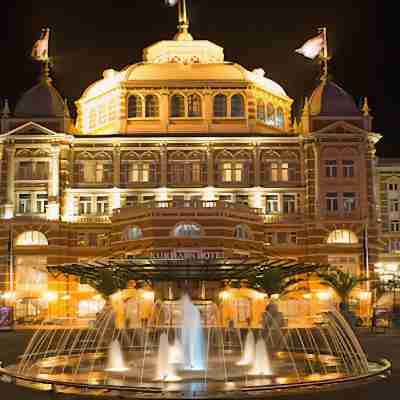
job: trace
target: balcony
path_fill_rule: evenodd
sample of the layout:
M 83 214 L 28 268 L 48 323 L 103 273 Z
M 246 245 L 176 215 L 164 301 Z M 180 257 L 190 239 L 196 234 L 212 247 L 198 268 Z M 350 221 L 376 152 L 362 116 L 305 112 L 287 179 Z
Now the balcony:
M 290 224 L 303 223 L 305 220 L 305 215 L 296 213 L 292 213 L 288 214 L 265 214 L 264 217 L 264 222 L 267 224 Z
M 39 180 L 44 181 L 49 179 L 49 176 L 48 171 L 43 171 L 34 173 L 30 171 L 19 171 L 16 176 L 16 181 L 37 181 Z
M 237 216 L 246 220 L 251 220 L 255 222 L 262 222 L 262 210 L 257 208 L 251 208 L 243 204 L 222 201 L 184 200 L 172 200 L 168 201 L 154 201 L 138 203 L 131 207 L 127 207 L 114 210 L 113 218 L 122 219 L 132 217 L 165 217 L 170 216 L 183 218 L 187 218 L 199 216 L 203 217 L 228 216 L 233 213 Z
M 99 214 L 87 214 L 85 215 L 74 215 L 71 222 L 77 223 L 98 224 L 104 224 L 112 222 L 109 215 Z

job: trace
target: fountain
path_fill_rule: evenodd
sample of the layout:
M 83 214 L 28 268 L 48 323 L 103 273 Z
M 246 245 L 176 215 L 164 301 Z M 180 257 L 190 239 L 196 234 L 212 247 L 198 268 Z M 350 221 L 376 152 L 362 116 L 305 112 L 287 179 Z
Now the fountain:
M 184 295 L 182 299 L 182 334 L 181 332 L 183 348 L 184 370 L 192 370 L 201 371 L 206 367 L 204 366 L 203 329 L 201 325 L 200 313 L 190 300 L 189 295 Z
M 265 342 L 261 337 L 257 341 L 255 346 L 254 357 L 251 363 L 252 369 L 251 367 L 250 375 L 255 375 L 272 376 L 273 374 L 270 363 Z
M 249 330 L 247 334 L 244 349 L 244 353 L 242 358 L 237 364 L 237 365 L 242 366 L 250 365 L 254 360 L 255 352 L 255 341 L 254 334 L 252 330 Z
M 342 316 L 333 309 L 303 320 L 298 315 L 286 314 L 277 318 L 275 313 L 268 314 L 266 327 L 239 328 L 223 326 L 217 305 L 202 298 L 198 304 L 185 295 L 179 300 L 168 300 L 156 303 L 150 318 L 144 328 L 125 328 L 116 324 L 116 313 L 109 306 L 98 318 L 96 326 L 84 329 L 68 328 L 52 330 L 44 327 L 36 332 L 18 363 L 0 369 L 0 379 L 39 388 L 61 392 L 73 389 L 79 393 L 97 393 L 101 389 L 118 394 L 122 390 L 134 393 L 133 398 L 184 398 L 239 397 L 244 396 L 250 398 L 264 392 L 300 389 L 317 384 L 319 388 L 326 384 L 332 386 L 369 379 L 378 379 L 390 369 L 390 363 L 374 363 L 368 361 L 356 337 Z M 203 308 L 204 318 L 200 312 L 199 303 Z M 281 309 L 288 309 L 283 302 Z
M 129 370 L 129 369 L 126 365 L 120 344 L 118 340 L 114 340 L 111 345 L 108 351 L 108 358 L 107 365 L 105 371 L 110 372 L 124 372 Z

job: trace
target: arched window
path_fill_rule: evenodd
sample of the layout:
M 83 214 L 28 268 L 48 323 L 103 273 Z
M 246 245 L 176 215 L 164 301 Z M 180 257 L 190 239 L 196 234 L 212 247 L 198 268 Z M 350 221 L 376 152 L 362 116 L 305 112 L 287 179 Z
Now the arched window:
M 127 228 L 124 235 L 126 240 L 135 240 L 139 239 L 143 237 L 143 232 L 140 227 L 134 226 L 130 226 L 132 227 Z
M 243 240 L 251 240 L 251 232 L 248 226 L 246 225 L 240 224 L 242 225 L 237 225 L 234 229 L 234 236 L 236 239 Z
M 260 99 L 257 103 L 257 119 L 263 122 L 265 122 L 266 116 L 265 109 L 265 105 L 263 101 L 261 100 Z
M 42 233 L 38 231 L 27 231 L 22 233 L 17 237 L 16 241 L 16 245 L 19 246 L 32 246 L 36 245 L 39 246 L 43 246 L 48 245 L 48 241 L 45 235 Z
M 97 111 L 95 109 L 91 109 L 89 113 L 89 129 L 95 129 L 97 125 Z
M 218 117 L 223 118 L 227 117 L 227 98 L 225 95 L 219 94 L 214 97 L 214 106 L 213 104 L 214 117 Z
M 202 101 L 200 96 L 196 94 L 195 94 L 188 96 L 188 116 L 191 117 L 201 117 L 202 115 Z
M 231 97 L 231 117 L 244 117 L 245 113 L 244 101 L 244 97 L 241 94 L 237 94 Z
M 185 100 L 184 96 L 175 94 L 177 95 L 172 95 L 171 102 L 171 117 L 185 117 Z
M 284 113 L 282 109 L 282 108 L 279 107 L 277 110 L 276 115 L 276 127 L 281 129 L 284 128 Z
M 328 237 L 327 242 L 329 244 L 357 244 L 358 240 L 357 235 L 353 232 L 349 230 L 342 229 L 338 229 L 331 232 Z
M 270 125 L 275 126 L 276 121 L 275 120 L 275 110 L 272 104 L 268 104 L 267 107 L 267 123 Z
M 143 113 L 142 100 L 139 96 L 135 95 L 131 95 L 128 99 L 128 118 L 139 118 L 143 117 Z
M 116 100 L 115 98 L 112 98 L 109 103 L 108 106 L 108 118 L 110 122 L 115 120 L 117 115 Z
M 159 101 L 157 96 L 155 95 L 147 95 L 145 98 L 145 117 L 148 118 L 158 118 L 159 116 Z
M 181 223 L 176 226 L 173 231 L 173 236 L 178 237 L 197 237 L 201 236 L 202 232 L 202 230 L 200 226 L 196 224 L 192 223 Z

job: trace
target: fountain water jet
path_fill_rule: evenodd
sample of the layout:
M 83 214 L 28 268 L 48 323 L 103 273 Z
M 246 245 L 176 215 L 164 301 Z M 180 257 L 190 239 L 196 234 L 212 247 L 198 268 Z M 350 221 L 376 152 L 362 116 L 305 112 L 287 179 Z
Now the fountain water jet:
M 121 347 L 119 342 L 117 339 L 112 342 L 110 347 L 108 351 L 107 365 L 105 371 L 110 372 L 124 372 L 129 370 L 129 369 L 126 365 L 123 355 Z
M 181 380 L 176 374 L 175 368 L 170 361 L 171 351 L 171 347 L 169 344 L 168 337 L 167 333 L 162 333 L 160 337 L 157 361 L 157 376 L 155 380 L 160 381 L 169 382 L 173 382 Z
M 255 355 L 255 338 L 252 330 L 249 330 L 246 337 L 243 355 L 242 359 L 236 364 L 239 366 L 245 366 L 253 363 Z
M 203 329 L 202 329 L 200 313 L 196 306 L 192 303 L 188 295 L 184 295 L 181 301 L 182 313 L 182 326 L 181 330 L 182 334 L 182 341 L 184 365 L 183 370 L 201 371 L 205 369 L 204 352 L 204 340 Z
M 271 365 L 268 354 L 265 341 L 261 338 L 259 338 L 256 343 L 255 348 L 255 355 L 252 364 L 252 368 L 250 371 L 250 375 L 260 375 L 269 376 L 274 375 L 272 370 Z

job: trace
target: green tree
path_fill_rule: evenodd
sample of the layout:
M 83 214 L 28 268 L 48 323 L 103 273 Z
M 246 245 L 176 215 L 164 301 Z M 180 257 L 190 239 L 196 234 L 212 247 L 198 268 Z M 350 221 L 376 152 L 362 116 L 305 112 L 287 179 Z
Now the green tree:
M 322 284 L 329 286 L 336 292 L 340 299 L 342 304 L 348 305 L 350 295 L 353 290 L 359 285 L 367 280 L 366 278 L 358 277 L 350 273 L 341 270 L 336 268 L 331 268 L 329 271 L 320 272 L 317 274 Z
M 294 285 L 307 282 L 310 278 L 310 276 L 327 268 L 327 266 L 316 264 L 306 264 L 301 264 L 285 266 L 276 266 L 274 265 L 265 267 L 255 275 L 249 279 L 249 285 L 253 288 L 264 292 L 270 296 L 276 294 L 282 295 L 288 293 Z

